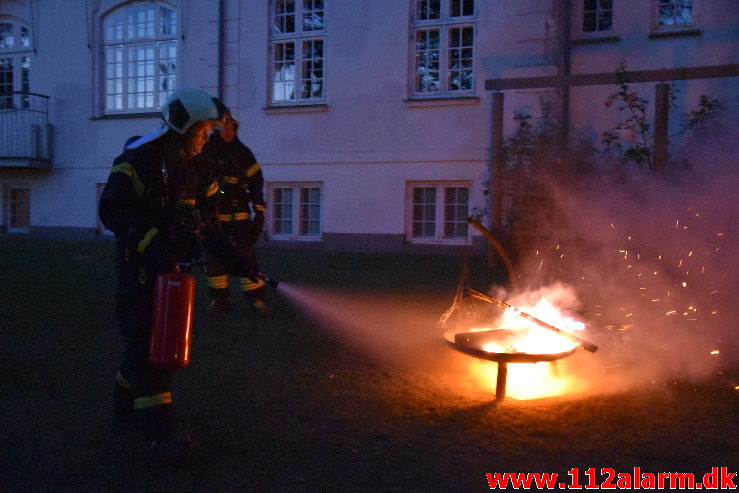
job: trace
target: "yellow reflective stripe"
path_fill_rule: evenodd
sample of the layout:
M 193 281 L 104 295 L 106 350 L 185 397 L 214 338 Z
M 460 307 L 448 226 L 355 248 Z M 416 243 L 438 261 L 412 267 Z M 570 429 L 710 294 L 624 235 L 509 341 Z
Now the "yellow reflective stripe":
M 239 178 L 238 177 L 228 176 L 224 176 L 223 179 L 224 182 L 230 184 L 236 184 L 239 182 Z
M 230 214 L 218 214 L 218 220 L 222 222 L 229 222 L 233 220 L 232 215 Z
M 260 171 L 260 167 L 258 163 L 254 164 L 246 170 L 246 176 L 249 178 L 256 174 L 256 173 Z
M 223 275 L 221 276 L 215 276 L 207 278 L 208 286 L 215 289 L 221 289 L 228 288 L 229 280 L 228 275 Z
M 266 284 L 264 280 L 258 279 L 255 283 L 251 278 L 245 277 L 243 278 L 239 278 L 241 291 L 247 292 L 255 290 L 260 288 Z
M 172 403 L 172 392 L 165 392 L 158 394 L 148 396 L 136 398 L 134 401 L 134 409 L 139 410 L 166 404 Z
M 151 242 L 153 238 L 158 232 L 157 228 L 151 228 L 146 234 L 142 240 L 138 243 L 137 250 L 138 253 L 143 254 L 145 250 Z
M 212 182 L 214 183 L 211 183 L 206 191 L 206 197 L 210 197 L 214 195 L 218 192 L 219 188 L 218 184 L 216 182 Z
M 266 209 L 265 205 L 255 204 L 254 207 L 255 210 L 259 212 L 264 212 Z
M 249 213 L 247 212 L 238 212 L 233 215 L 234 219 L 234 221 L 245 220 L 247 220 L 249 217 Z
M 121 173 L 125 174 L 129 176 L 132 176 L 136 173 L 132 166 L 127 162 L 114 165 L 111 169 L 111 173 Z
M 134 189 L 136 193 L 139 197 L 143 196 L 145 187 L 141 181 L 132 165 L 128 162 L 124 162 L 113 166 L 110 174 L 119 173 L 125 174 L 131 178 Z
M 119 386 L 129 390 L 131 390 L 133 386 L 130 381 L 129 381 L 118 371 L 116 377 L 116 382 Z

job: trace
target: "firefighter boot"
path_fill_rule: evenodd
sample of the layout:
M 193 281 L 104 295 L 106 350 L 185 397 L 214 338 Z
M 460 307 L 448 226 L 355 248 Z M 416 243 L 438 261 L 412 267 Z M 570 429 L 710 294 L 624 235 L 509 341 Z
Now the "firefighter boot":
M 172 402 L 165 403 L 142 408 L 137 407 L 136 412 L 140 427 L 145 439 L 149 442 L 153 459 L 163 464 L 175 465 L 189 463 L 193 457 L 193 444 L 189 435 L 180 432 L 176 429 Z M 140 401 L 145 403 L 157 397 L 156 395 L 135 400 L 138 406 Z
M 172 433 L 172 434 L 152 442 L 151 445 L 155 460 L 161 463 L 171 465 L 186 464 L 192 461 L 193 457 L 193 443 L 190 435 L 179 433 Z
M 267 307 L 262 293 L 263 289 L 261 287 L 255 290 L 245 291 L 242 292 L 244 297 L 246 301 L 256 312 L 258 316 L 263 317 L 267 317 L 272 314 L 271 310 Z
M 226 288 L 222 288 L 218 289 L 214 288 L 209 288 L 212 299 L 207 311 L 211 314 L 216 314 L 226 312 L 229 308 L 229 290 Z
M 114 400 L 113 407 L 113 412 L 114 418 L 119 425 L 124 426 L 133 424 L 135 419 L 134 406 L 134 398 L 131 383 L 118 371 L 116 379 L 113 396 Z

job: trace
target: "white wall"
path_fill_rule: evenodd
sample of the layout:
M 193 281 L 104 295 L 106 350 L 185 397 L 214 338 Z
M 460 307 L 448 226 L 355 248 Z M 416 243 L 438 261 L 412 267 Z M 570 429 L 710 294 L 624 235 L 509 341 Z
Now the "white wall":
M 484 207 L 491 128 L 491 94 L 483 89 L 486 78 L 556 75 L 560 59 L 557 36 L 563 22 L 557 0 L 478 0 L 475 46 L 476 90 L 473 98 L 438 101 L 409 101 L 410 0 L 327 0 L 326 105 L 309 112 L 268 109 L 268 0 L 226 0 L 224 99 L 242 119 L 241 136 L 262 164 L 267 181 L 319 181 L 324 183 L 324 232 L 355 234 L 402 234 L 406 180 L 474 180 L 472 207 Z M 0 184 L 20 181 L 33 183 L 32 226 L 96 227 L 96 184 L 105 181 L 113 159 L 129 136 L 143 133 L 158 125 L 157 115 L 122 118 L 101 117 L 96 57 L 99 17 L 116 4 L 115 0 L 14 0 L 0 4 L 0 12 L 32 16 L 36 43 L 30 90 L 51 96 L 50 119 L 55 131 L 53 170 L 46 175 L 0 170 Z M 739 63 L 739 11 L 734 0 L 694 1 L 700 36 L 651 39 L 648 0 L 622 0 L 616 3 L 616 41 L 573 46 L 572 72 L 614 72 L 623 58 L 631 70 Z M 172 0 L 180 9 L 184 36 L 177 65 L 181 86 L 199 87 L 218 94 L 218 0 Z M 602 104 L 615 87 L 572 88 L 571 125 L 597 139 L 600 133 L 615 123 L 619 115 Z M 670 129 L 675 132 L 681 115 L 693 108 L 702 92 L 722 100 L 729 108 L 730 121 L 737 123 L 739 78 L 676 82 L 680 91 Z M 523 110 L 540 117 L 542 100 L 560 100 L 555 90 L 506 91 L 506 134 L 514 131 L 513 112 Z M 653 101 L 654 84 L 634 85 L 645 99 Z

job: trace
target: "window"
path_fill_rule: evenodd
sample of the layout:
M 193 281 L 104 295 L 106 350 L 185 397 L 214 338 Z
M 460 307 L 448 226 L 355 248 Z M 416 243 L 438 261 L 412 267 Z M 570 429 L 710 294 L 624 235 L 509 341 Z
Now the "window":
M 321 184 L 310 184 L 274 184 L 270 186 L 271 222 L 271 236 L 275 239 L 321 239 L 321 203 L 322 189 Z
M 671 28 L 678 28 L 688 26 L 692 26 L 693 22 L 693 9 L 692 0 L 659 0 L 657 7 L 657 20 L 656 25 L 658 29 Z
M 9 232 L 28 232 L 30 227 L 30 210 L 31 192 L 30 187 L 23 185 L 7 185 L 4 189 L 4 201 L 5 205 L 4 209 L 5 223 Z
M 582 16 L 582 32 L 588 34 L 608 32 L 613 29 L 613 0 L 582 0 L 583 5 Z
M 414 0 L 413 16 L 414 61 L 413 66 L 413 94 L 417 96 L 445 96 L 469 93 L 474 92 L 474 63 L 475 7 L 474 0 Z
M 272 13 L 273 17 L 271 47 L 271 104 L 291 104 L 323 102 L 325 98 L 325 79 L 324 72 L 325 50 L 325 13 L 324 0 L 272 0 Z
M 410 241 L 415 242 L 448 243 L 468 243 L 469 239 L 468 221 L 470 206 L 470 185 L 466 183 L 417 183 L 408 185 L 407 215 L 409 224 L 407 236 Z
M 21 108 L 27 108 L 29 104 L 28 95 L 13 94 L 17 92 L 26 93 L 30 91 L 31 37 L 29 28 L 16 20 L 8 17 L 0 17 L 0 109 Z
M 103 45 L 104 113 L 157 111 L 163 105 L 167 98 L 176 88 L 177 79 L 178 25 L 178 14 L 174 8 L 162 2 L 147 1 L 130 3 L 115 10 L 105 16 L 103 20 Z

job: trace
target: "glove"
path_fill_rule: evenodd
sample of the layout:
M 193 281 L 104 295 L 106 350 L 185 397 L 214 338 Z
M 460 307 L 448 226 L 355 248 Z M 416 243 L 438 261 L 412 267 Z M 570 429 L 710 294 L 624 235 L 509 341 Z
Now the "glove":
M 255 240 L 263 230 L 265 221 L 265 219 L 263 211 L 256 211 L 253 223 L 254 233 Z
M 176 256 L 171 247 L 167 238 L 156 228 L 151 228 L 143 235 L 136 237 L 141 238 L 132 249 L 140 264 L 148 274 L 153 274 L 170 271 L 174 268 L 176 261 Z

